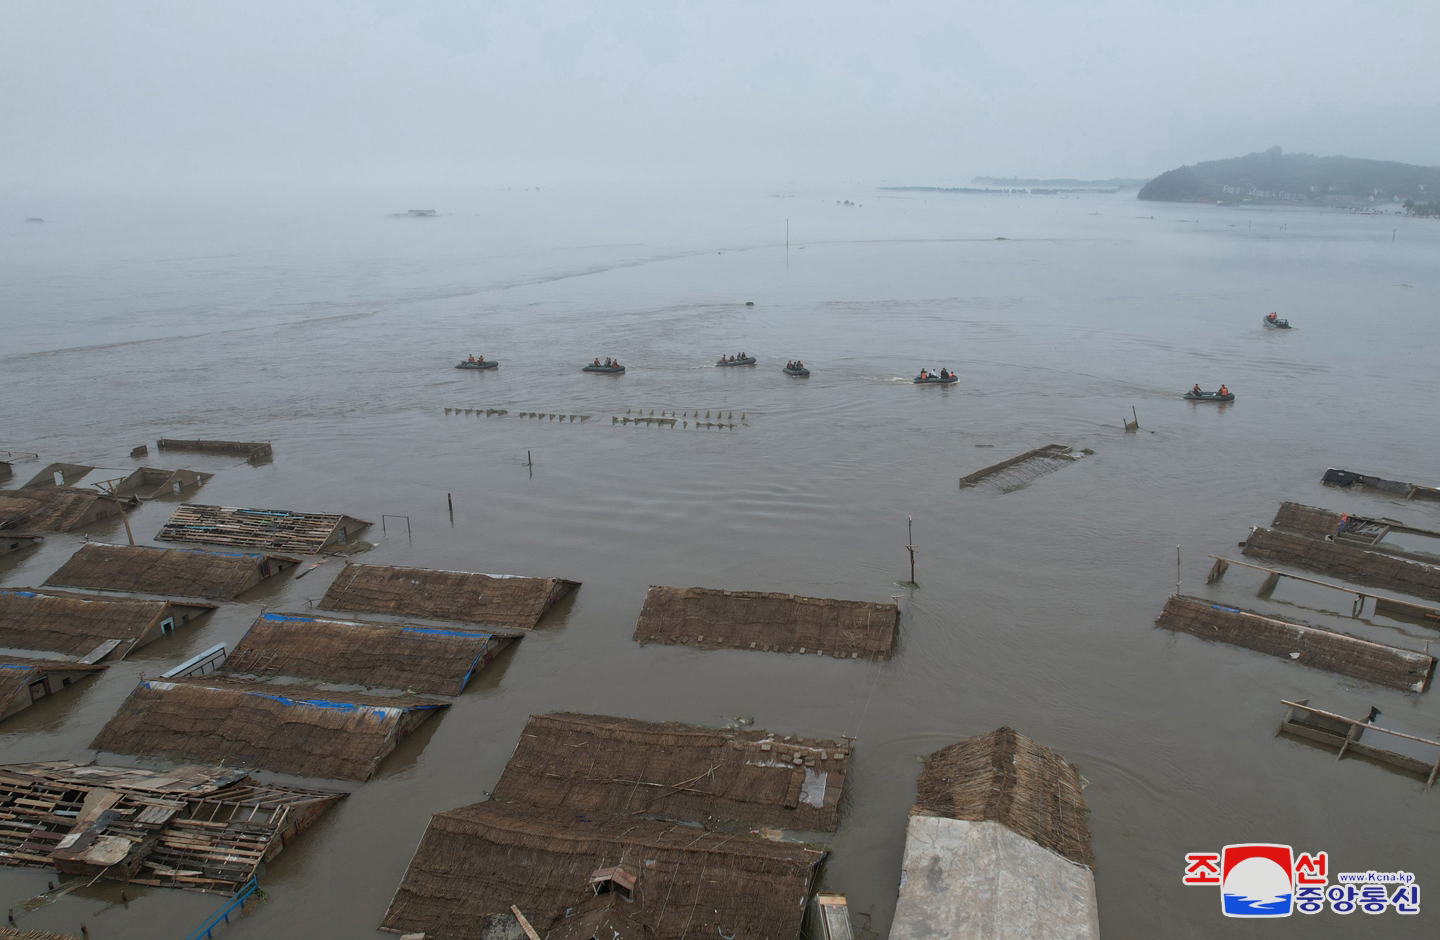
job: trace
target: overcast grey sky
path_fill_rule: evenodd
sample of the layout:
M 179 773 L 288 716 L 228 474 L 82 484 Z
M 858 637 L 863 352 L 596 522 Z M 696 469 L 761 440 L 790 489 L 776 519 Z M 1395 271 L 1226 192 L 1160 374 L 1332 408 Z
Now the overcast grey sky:
M 956 181 L 977 175 L 1150 176 L 1171 166 L 1269 147 L 1440 164 L 1440 1 L 1334 0 L 986 0 L 726 0 L 663 2 L 488 0 L 0 0 L 0 167 L 10 187 L 235 180 L 522 183 L 558 179 L 747 177 L 768 180 Z

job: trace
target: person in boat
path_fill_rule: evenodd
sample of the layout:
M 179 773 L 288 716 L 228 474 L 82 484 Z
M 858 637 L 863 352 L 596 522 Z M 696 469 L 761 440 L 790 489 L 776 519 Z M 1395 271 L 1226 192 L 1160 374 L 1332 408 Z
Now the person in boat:
M 1201 397 L 1204 394 L 1200 386 L 1196 383 L 1193 387 L 1191 391 L 1192 394 L 1197 397 Z
M 747 354 L 743 351 L 741 351 L 738 357 L 742 360 L 748 358 Z
M 473 363 L 475 363 L 475 358 L 473 354 L 471 354 L 468 358 L 468 362 Z
M 794 367 L 798 370 L 804 370 L 803 362 L 797 360 Z
M 1229 394 L 1228 388 L 1223 382 L 1219 389 L 1218 394 L 1219 396 L 1223 397 Z
M 1267 319 L 1272 322 L 1277 320 L 1277 312 L 1272 312 L 1267 315 Z
M 928 380 L 929 375 L 926 369 L 923 367 L 918 377 L 922 380 Z
M 794 370 L 794 361 L 787 361 L 786 370 Z
M 619 363 L 618 359 L 614 359 L 611 363 L 612 368 L 618 369 L 622 368 L 620 363 Z
M 593 361 L 593 365 L 597 366 L 601 365 L 600 359 L 597 356 Z
M 471 359 L 478 364 L 484 364 L 485 360 L 482 353 L 482 355 Z

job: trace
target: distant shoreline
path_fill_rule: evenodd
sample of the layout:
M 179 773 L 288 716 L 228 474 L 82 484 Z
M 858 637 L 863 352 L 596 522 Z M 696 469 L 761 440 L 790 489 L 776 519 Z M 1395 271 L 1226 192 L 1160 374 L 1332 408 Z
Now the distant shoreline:
M 951 193 L 966 194 L 1033 195 L 1089 194 L 1113 194 L 1119 192 L 1118 188 L 1085 187 L 1067 188 L 1044 188 L 1040 187 L 1002 188 L 950 187 L 925 186 L 885 186 L 878 189 L 885 191 Z

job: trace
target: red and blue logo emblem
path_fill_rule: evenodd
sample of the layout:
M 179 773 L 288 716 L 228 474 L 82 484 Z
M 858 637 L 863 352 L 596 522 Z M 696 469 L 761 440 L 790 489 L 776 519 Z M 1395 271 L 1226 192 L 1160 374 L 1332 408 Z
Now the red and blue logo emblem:
M 1240 844 L 1223 846 L 1221 856 L 1220 875 L 1223 913 L 1228 917 L 1251 918 L 1289 917 L 1294 906 L 1293 855 L 1292 846 L 1272 844 Z

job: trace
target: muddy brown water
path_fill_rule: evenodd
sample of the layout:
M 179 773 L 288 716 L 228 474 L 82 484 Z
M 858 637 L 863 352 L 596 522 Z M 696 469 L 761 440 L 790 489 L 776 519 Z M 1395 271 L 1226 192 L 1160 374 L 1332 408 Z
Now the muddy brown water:
M 1385 690 L 1154 627 L 1182 555 L 1182 590 L 1420 649 L 1436 631 L 1382 618 L 1348 619 L 1349 597 L 1285 583 L 1270 600 L 1255 597 L 1263 576 L 1234 567 L 1217 587 L 1203 585 L 1210 553 L 1236 553 L 1249 525 L 1268 523 L 1283 498 L 1440 528 L 1440 508 L 1320 486 L 1327 465 L 1435 484 L 1437 224 L 1335 213 L 1141 204 L 1126 194 L 1075 199 L 897 195 L 845 188 L 700 193 L 636 188 L 604 190 L 387 192 L 168 201 L 55 199 L 44 226 L 5 225 L 0 303 L 0 449 L 39 452 L 43 461 L 16 464 L 16 485 L 51 459 L 100 464 L 111 477 L 136 466 L 129 448 L 149 441 L 147 464 L 215 470 L 198 502 L 347 512 L 376 522 L 364 561 L 572 578 L 584 585 L 262 873 L 268 900 L 225 937 L 372 937 L 431 814 L 485 798 L 531 713 L 565 709 L 717 726 L 739 715 L 777 733 L 859 738 L 823 882 L 883 935 L 894 909 L 907 813 L 923 754 L 1005 723 L 1067 756 L 1087 777 L 1102 931 L 1108 938 L 1432 936 L 1439 796 L 1416 779 L 1272 734 L 1286 697 L 1360 717 L 1374 704 L 1391 728 L 1440 736 L 1435 697 Z M 637 645 L 629 638 L 649 584 L 694 585 L 900 602 L 903 620 L 890 663 Z M 1183 854 L 1251 840 L 1328 851 L 1336 870 L 1413 870 L 1423 891 L 1419 917 L 1320 914 L 1271 923 L 1225 921 L 1216 889 L 1182 887 Z M 341 566 L 333 560 L 302 579 L 287 576 L 0 726 L 0 762 L 97 756 L 86 747 L 142 674 L 152 676 L 219 641 L 236 642 L 261 609 L 306 611 Z M 97 884 L 19 917 L 20 924 L 116 939 L 186 935 L 222 899 L 168 890 Z M 957 489 L 958 476 L 1050 441 L 1095 452 L 1018 490 Z M 154 451 L 159 436 L 273 440 L 272 464 Z M 41 549 L 0 559 L 0 584 L 37 586 L 73 552 L 80 536 L 52 536 Z M 725 412 L 734 430 L 612 425 L 628 412 Z M 2 869 L 0 908 L 21 908 L 55 873 Z M 157 500 L 131 515 L 138 540 L 150 542 L 175 504 Z M 1230 407 L 1180 401 L 1193 382 L 1238 393 Z M 908 379 L 923 366 L 958 370 L 956 387 L 916 388 Z M 906 515 L 914 516 L 919 589 L 906 588 Z M 388 218 L 414 200 L 452 206 L 435 219 Z M 621 358 L 624 377 L 580 374 L 595 355 Z M 499 370 L 472 374 L 452 367 L 470 352 L 502 361 Z M 744 350 L 760 358 L 755 369 L 714 369 L 716 357 Z M 506 417 L 445 416 L 444 407 L 508 408 Z M 518 418 L 520 411 L 592 415 L 585 423 Z M 1266 332 L 1259 319 L 1274 309 L 1298 328 Z M 778 371 L 797 356 L 813 371 L 801 381 Z M 117 523 L 88 535 L 124 540 Z M 1134 405 L 1142 431 L 1121 431 Z

